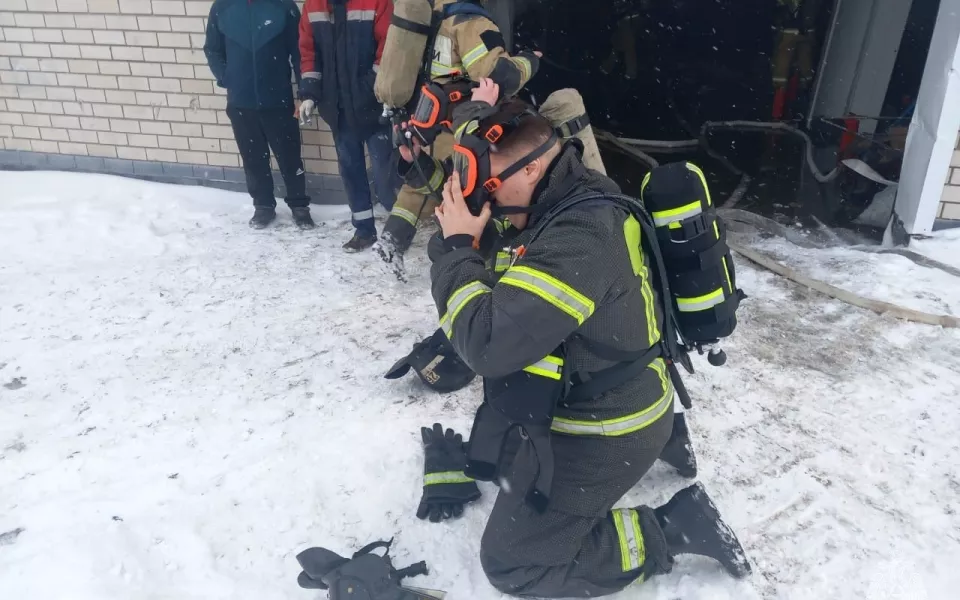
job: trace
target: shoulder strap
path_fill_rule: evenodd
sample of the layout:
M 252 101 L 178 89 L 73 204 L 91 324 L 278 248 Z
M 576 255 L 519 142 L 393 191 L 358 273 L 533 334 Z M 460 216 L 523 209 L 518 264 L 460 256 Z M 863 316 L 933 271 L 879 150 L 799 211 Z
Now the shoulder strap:
M 353 555 L 354 558 L 367 554 L 378 548 L 384 548 L 385 550 L 384 557 L 389 551 L 389 549 L 393 541 L 392 537 L 389 541 L 378 541 L 370 543 L 356 551 Z
M 530 245 L 550 224 L 558 216 L 565 211 L 581 205 L 591 205 L 604 202 L 613 204 L 630 212 L 638 221 L 643 232 L 642 243 L 653 261 L 653 270 L 656 276 L 660 295 L 660 304 L 664 317 L 664 329 L 661 342 L 664 346 L 663 351 L 664 358 L 671 360 L 678 357 L 681 352 L 678 343 L 679 331 L 677 327 L 666 268 L 659 245 L 654 221 L 645 208 L 641 200 L 620 194 L 593 192 L 587 192 L 560 201 L 549 208 L 541 219 L 526 245 Z M 686 347 L 686 342 L 681 337 L 679 341 Z

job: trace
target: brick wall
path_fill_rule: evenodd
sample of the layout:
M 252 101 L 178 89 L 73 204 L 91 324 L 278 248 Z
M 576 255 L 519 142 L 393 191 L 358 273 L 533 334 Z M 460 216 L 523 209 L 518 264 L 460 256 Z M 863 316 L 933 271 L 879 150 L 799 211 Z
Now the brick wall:
M 243 188 L 239 157 L 225 111 L 225 90 L 216 87 L 203 53 L 204 33 L 212 0 L 0 0 L 0 164 L 117 172 L 230 183 L 222 187 Z M 303 154 L 312 192 L 342 192 L 330 130 L 316 122 L 303 128 Z
M 944 219 L 960 220 L 960 135 L 958 135 L 957 142 L 953 155 L 950 168 L 948 171 L 946 184 L 941 199 L 941 203 L 938 216 Z

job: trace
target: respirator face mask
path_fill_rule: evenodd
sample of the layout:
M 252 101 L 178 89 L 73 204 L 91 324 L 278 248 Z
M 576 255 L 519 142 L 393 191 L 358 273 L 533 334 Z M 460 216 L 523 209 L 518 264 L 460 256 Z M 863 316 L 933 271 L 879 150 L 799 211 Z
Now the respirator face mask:
M 495 175 L 490 170 L 491 148 L 504 137 L 504 125 L 495 124 L 484 129 L 479 127 L 474 133 L 460 135 L 459 143 L 454 145 L 452 159 L 453 170 L 458 174 L 464 199 L 471 213 L 479 216 L 484 204 L 493 202 L 493 195 L 502 185 L 504 181 L 547 152 L 554 146 L 558 139 L 555 132 L 542 144 Z M 494 204 L 491 208 L 496 215 L 526 213 L 532 212 L 529 207 L 500 207 Z
M 452 123 L 452 114 L 455 107 L 462 102 L 469 99 L 471 90 L 477 87 L 477 84 L 468 80 L 457 80 L 443 85 L 433 82 L 424 85 L 421 89 L 419 99 L 409 120 L 409 124 L 423 145 L 431 145 L 440 133 L 450 130 Z

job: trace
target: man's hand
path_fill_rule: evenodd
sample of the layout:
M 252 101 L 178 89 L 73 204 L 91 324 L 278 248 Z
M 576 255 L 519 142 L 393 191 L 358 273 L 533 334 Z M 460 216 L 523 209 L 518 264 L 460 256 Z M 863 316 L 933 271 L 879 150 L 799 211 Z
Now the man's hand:
M 307 99 L 300 103 L 297 110 L 299 115 L 300 123 L 305 125 L 312 120 L 312 115 L 315 111 L 316 108 L 315 101 L 311 99 Z
M 489 78 L 481 78 L 478 86 L 472 90 L 472 100 L 477 101 L 484 102 L 492 106 L 495 105 L 499 97 L 499 85 Z
M 422 149 L 419 139 L 416 135 L 411 135 L 410 140 L 412 143 L 412 148 L 406 144 L 400 145 L 399 150 L 400 154 L 404 161 L 409 163 L 413 163 L 415 159 L 420 153 Z M 403 123 L 400 127 L 404 130 L 407 130 L 407 124 Z M 393 131 L 400 132 L 396 125 Z
M 479 216 L 474 216 L 469 210 L 463 196 L 458 172 L 453 172 L 443 187 L 443 203 L 435 209 L 435 214 L 440 224 L 444 238 L 448 238 L 455 235 L 466 234 L 472 236 L 475 240 L 479 240 L 491 216 L 491 209 L 489 203 L 485 203 Z

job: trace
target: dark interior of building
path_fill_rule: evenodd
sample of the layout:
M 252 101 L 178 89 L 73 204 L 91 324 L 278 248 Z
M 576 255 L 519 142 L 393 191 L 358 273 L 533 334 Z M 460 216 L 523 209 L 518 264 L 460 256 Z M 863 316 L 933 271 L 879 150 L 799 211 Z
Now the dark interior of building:
M 825 48 L 840 0 L 667 0 L 533 0 L 514 3 L 513 48 L 535 48 L 545 53 L 540 72 L 527 88 L 540 100 L 553 90 L 573 86 L 582 93 L 594 127 L 622 138 L 675 141 L 704 139 L 713 153 L 700 144 L 666 152 L 637 142 L 635 146 L 661 163 L 689 159 L 699 164 L 711 179 L 715 203 L 722 204 L 740 186 L 736 206 L 792 223 L 809 221 L 812 216 L 831 226 L 847 226 L 884 186 L 844 170 L 830 183 L 819 183 L 806 174 L 805 147 L 802 137 L 758 131 L 717 130 L 701 136 L 703 123 L 729 121 L 786 122 L 806 132 L 817 149 L 821 169 L 827 173 L 843 158 L 860 158 L 886 179 L 897 181 L 906 133 L 921 80 L 940 0 L 912 0 L 881 113 L 869 115 L 841 114 L 808 118 Z M 600 143 L 608 171 L 628 193 L 636 194 L 648 166 L 610 143 Z M 819 81 L 820 90 L 830 89 L 831 81 Z

